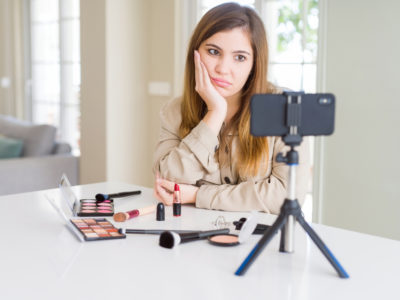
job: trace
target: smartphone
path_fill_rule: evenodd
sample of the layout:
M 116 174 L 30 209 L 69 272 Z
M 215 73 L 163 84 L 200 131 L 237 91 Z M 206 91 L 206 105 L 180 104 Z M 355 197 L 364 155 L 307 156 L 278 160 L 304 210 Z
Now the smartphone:
M 257 94 L 252 97 L 250 105 L 251 114 L 250 123 L 250 130 L 252 135 L 257 136 L 283 136 L 289 133 L 289 128 L 286 124 L 287 114 L 287 96 L 284 94 Z M 335 96 L 329 93 L 311 94 L 302 93 L 301 96 L 301 114 L 300 126 L 298 126 L 298 133 L 302 136 L 308 136 L 331 135 L 334 130 L 335 104 Z

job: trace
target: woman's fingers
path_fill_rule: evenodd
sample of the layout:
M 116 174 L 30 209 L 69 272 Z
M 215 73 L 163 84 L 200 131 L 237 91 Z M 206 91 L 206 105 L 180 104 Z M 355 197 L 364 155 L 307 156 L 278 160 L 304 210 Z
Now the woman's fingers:
M 195 52 L 195 69 L 196 89 L 200 91 L 200 92 L 204 92 L 210 89 L 214 88 L 211 83 L 211 81 L 207 70 L 204 64 L 201 60 L 200 54 L 196 49 Z
M 157 199 L 160 202 L 165 203 L 163 204 L 168 205 L 166 200 L 159 194 L 158 189 L 156 186 L 154 189 L 154 195 Z
M 156 187 L 154 187 L 153 191 L 153 195 L 159 202 L 163 202 L 161 198 L 156 189 Z
M 157 171 L 156 175 L 156 179 L 153 194 L 156 199 L 166 205 L 172 205 L 173 199 L 173 195 L 166 187 L 171 186 L 171 182 L 168 181 L 161 178 L 159 173 Z M 165 187 L 161 185 L 163 184 Z
M 175 183 L 171 181 L 164 179 L 159 179 L 158 182 L 159 185 L 168 191 L 172 193 L 174 190 Z
M 166 205 L 172 205 L 173 199 L 173 194 L 167 191 L 162 187 L 158 184 L 157 184 L 155 188 L 156 190 L 157 196 L 158 194 L 159 200 L 160 200 Z
M 198 51 L 195 50 L 194 53 L 195 71 L 195 80 L 196 84 L 195 87 L 196 91 L 200 91 L 202 89 L 203 83 L 203 79 L 202 70 L 200 64 L 200 56 L 198 52 Z
M 173 205 L 173 198 L 175 182 L 160 178 L 156 173 L 156 180 L 153 194 L 158 200 L 168 206 Z M 196 198 L 198 187 L 186 184 L 180 184 L 180 188 L 182 195 L 182 203 L 196 203 Z
M 171 181 L 164 179 L 158 176 L 156 180 L 156 184 L 160 185 L 162 187 L 168 191 L 172 193 L 174 191 L 174 187 L 175 183 Z
M 200 61 L 200 65 L 202 72 L 203 77 L 202 80 L 203 80 L 203 84 L 205 87 L 214 89 L 214 87 L 211 82 L 210 77 L 206 68 L 203 62 Z

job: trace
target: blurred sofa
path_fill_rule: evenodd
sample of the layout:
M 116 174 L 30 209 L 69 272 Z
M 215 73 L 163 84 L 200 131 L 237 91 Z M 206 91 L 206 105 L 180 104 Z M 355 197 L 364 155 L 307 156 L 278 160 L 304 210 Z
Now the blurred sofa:
M 3 195 L 33 191 L 58 187 L 58 183 L 63 173 L 67 175 L 72 185 L 79 184 L 79 157 L 72 155 L 71 148 L 69 144 L 56 141 L 56 127 L 49 125 L 36 125 L 23 121 L 18 120 L 10 116 L 0 115 L 0 134 L 4 140 L 18 141 L 22 146 L 18 157 L 4 158 L 0 158 L 0 195 Z

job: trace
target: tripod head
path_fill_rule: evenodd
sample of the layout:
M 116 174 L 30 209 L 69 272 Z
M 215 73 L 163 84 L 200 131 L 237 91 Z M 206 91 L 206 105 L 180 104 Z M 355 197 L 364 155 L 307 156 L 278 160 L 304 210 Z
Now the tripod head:
M 290 151 L 287 152 L 285 156 L 281 153 L 277 154 L 276 161 L 285 163 L 288 165 L 297 165 L 299 161 L 299 157 L 298 152 L 293 147 L 300 145 L 302 141 L 302 137 L 299 133 L 298 129 L 301 125 L 301 118 L 302 114 L 301 107 L 301 97 L 305 92 L 284 92 L 283 95 L 287 97 L 286 112 L 286 125 L 289 129 L 289 133 L 285 134 L 282 138 L 286 146 L 290 146 Z

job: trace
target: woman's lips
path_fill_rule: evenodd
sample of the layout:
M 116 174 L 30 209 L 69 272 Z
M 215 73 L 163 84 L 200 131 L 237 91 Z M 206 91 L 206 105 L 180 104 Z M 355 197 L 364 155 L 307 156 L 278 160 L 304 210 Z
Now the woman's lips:
M 212 80 L 217 86 L 222 87 L 227 87 L 231 85 L 232 84 L 222 79 L 217 78 L 213 78 L 211 77 Z

